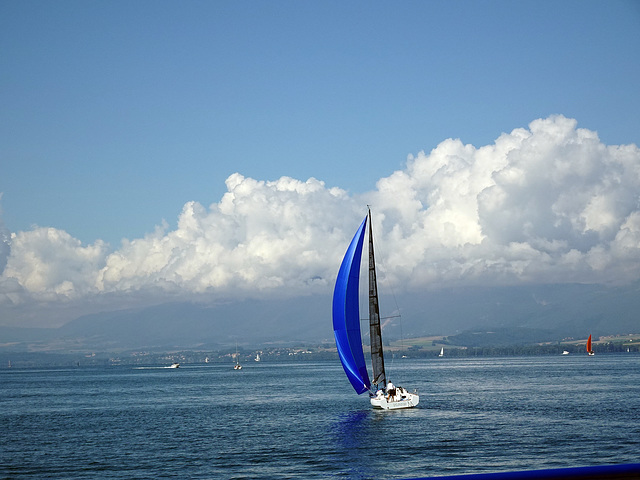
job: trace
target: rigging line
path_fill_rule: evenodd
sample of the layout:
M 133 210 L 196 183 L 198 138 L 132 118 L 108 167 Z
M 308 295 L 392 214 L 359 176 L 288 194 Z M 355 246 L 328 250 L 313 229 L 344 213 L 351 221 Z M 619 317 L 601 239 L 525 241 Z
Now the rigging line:
M 373 225 L 374 234 L 377 239 L 376 246 L 377 255 L 376 256 L 376 264 L 379 268 L 381 264 L 384 266 L 386 258 L 389 258 L 385 251 L 385 246 L 384 242 L 380 243 L 380 239 L 384 238 L 381 231 L 381 227 L 377 226 L 382 222 L 375 222 Z M 400 310 L 395 293 L 392 283 L 388 281 L 386 273 L 382 276 L 378 275 L 378 283 L 385 283 L 385 289 L 389 290 L 392 297 L 393 297 L 396 311 L 400 313 Z M 366 206 L 371 207 L 371 204 Z M 398 314 L 399 318 L 402 315 Z
M 394 315 L 390 316 L 380 317 L 380 320 L 383 320 L 395 318 L 401 318 L 401 315 Z M 367 317 L 361 317 L 360 320 L 362 322 L 368 321 L 370 319 Z
M 385 289 L 388 289 L 393 299 L 395 310 L 399 314 L 390 316 L 382 317 L 380 319 L 384 319 L 399 318 L 400 334 L 400 345 L 401 351 L 404 351 L 403 328 L 402 321 L 402 317 L 395 292 L 392 283 L 387 281 L 387 277 L 386 274 L 377 278 L 378 282 L 383 284 Z M 381 227 L 377 226 L 383 222 L 376 222 L 372 226 L 375 236 L 378 240 L 376 244 L 376 249 L 378 253 L 376 256 L 376 264 L 379 268 L 381 262 L 384 266 L 384 259 L 389 257 L 385 253 L 384 242 L 380 243 L 380 239 L 382 238 Z M 370 211 L 371 205 L 366 205 Z M 392 355 L 392 365 L 394 356 Z

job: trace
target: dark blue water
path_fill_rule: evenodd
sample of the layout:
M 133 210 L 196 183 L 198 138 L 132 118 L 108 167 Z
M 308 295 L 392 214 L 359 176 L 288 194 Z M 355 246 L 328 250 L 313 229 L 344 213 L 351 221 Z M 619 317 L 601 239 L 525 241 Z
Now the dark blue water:
M 0 371 L 0 478 L 128 479 L 143 478 L 403 478 L 421 476 L 628 463 L 640 461 L 640 355 L 625 355 L 412 360 L 396 361 L 388 365 L 393 383 L 420 390 L 422 403 L 415 410 L 372 411 L 366 396 L 356 396 L 336 363 L 292 364 L 254 363 L 237 372 L 228 365 L 185 365 L 178 369 L 115 367 L 63 369 L 7 369 Z

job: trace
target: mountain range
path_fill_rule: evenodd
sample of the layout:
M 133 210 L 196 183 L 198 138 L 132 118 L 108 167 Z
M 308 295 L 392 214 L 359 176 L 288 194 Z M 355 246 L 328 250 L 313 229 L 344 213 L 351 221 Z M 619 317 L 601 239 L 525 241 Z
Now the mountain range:
M 56 329 L 0 327 L 0 349 L 7 351 L 113 351 L 228 348 L 236 343 L 247 346 L 259 346 L 273 344 L 291 345 L 333 343 L 330 296 L 317 295 L 302 298 L 258 300 L 212 305 L 193 303 L 171 303 L 143 308 L 110 311 L 81 316 Z M 570 284 L 502 287 L 473 287 L 443 290 L 431 290 L 380 299 L 384 339 L 389 342 L 403 337 L 410 345 L 410 339 L 433 335 L 453 336 L 466 332 L 484 332 L 500 329 L 502 343 L 509 341 L 511 331 L 513 343 L 553 341 L 569 337 L 584 338 L 589 335 L 608 335 L 640 332 L 640 282 L 621 287 Z M 363 326 L 363 337 L 368 335 L 367 328 Z M 366 314 L 366 307 L 361 307 L 362 315 Z M 401 311 L 400 319 L 394 315 Z

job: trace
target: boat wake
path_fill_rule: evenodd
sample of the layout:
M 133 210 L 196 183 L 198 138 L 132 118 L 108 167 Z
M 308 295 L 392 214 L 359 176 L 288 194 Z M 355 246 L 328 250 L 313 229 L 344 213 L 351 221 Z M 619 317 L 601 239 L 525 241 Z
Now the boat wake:
M 166 369 L 174 369 L 178 367 L 168 366 L 140 366 L 138 367 L 133 367 L 133 369 L 140 370 L 147 370 Z

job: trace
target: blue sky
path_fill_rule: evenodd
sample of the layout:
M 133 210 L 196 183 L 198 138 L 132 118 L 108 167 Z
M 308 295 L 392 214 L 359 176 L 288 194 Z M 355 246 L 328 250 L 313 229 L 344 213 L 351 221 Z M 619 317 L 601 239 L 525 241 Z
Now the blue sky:
M 75 305 L 131 291 L 150 299 L 155 289 L 199 295 L 233 291 L 329 291 L 342 250 L 371 202 L 380 213 L 382 234 L 399 253 L 387 274 L 407 286 L 470 283 L 636 281 L 640 270 L 640 197 L 640 93 L 640 3 L 636 1 L 441 1 L 375 2 L 223 1 L 50 2 L 29 0 L 0 2 L 0 317 L 11 314 L 14 323 L 38 315 L 17 311 L 26 306 L 46 308 L 52 298 Z
M 312 177 L 356 193 L 373 189 L 377 180 L 404 166 L 407 155 L 430 150 L 449 137 L 479 146 L 539 118 L 558 113 L 577 120 L 580 126 L 595 130 L 606 144 L 640 143 L 640 3 L 628 1 L 504 2 L 500 1 L 406 2 L 231 2 L 2 2 L 0 20 L 2 74 L 0 78 L 0 142 L 2 207 L 5 225 L 12 231 L 30 229 L 32 225 L 60 227 L 86 244 L 102 238 L 117 249 L 121 238 L 138 238 L 165 219 L 173 226 L 183 204 L 193 199 L 206 205 L 218 201 L 225 190 L 224 181 L 234 171 L 260 180 L 274 180 L 284 175 L 303 180 Z

